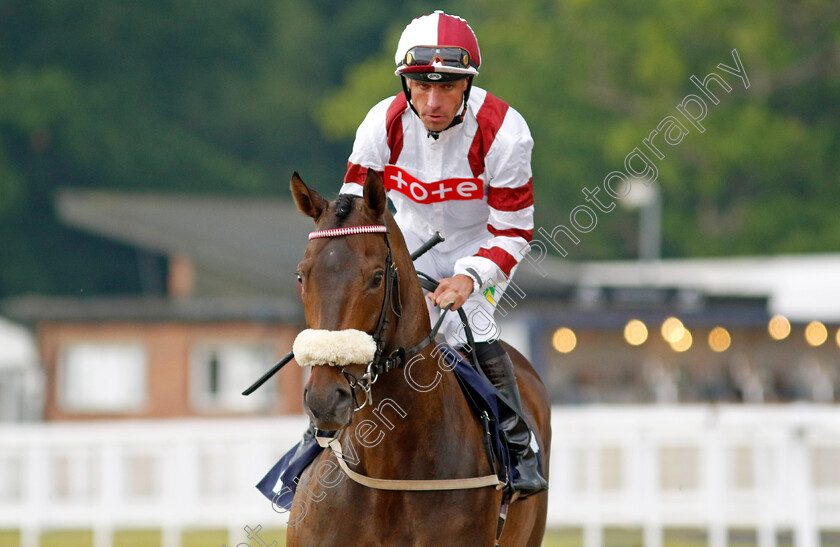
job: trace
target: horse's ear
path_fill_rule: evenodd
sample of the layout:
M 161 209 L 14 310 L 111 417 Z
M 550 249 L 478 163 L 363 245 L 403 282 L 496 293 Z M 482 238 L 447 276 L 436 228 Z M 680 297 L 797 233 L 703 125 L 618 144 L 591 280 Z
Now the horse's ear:
M 307 187 L 295 171 L 290 182 L 291 192 L 299 210 L 306 215 L 316 220 L 327 207 L 328 203 L 323 197 L 314 190 Z
M 366 180 L 364 186 L 364 200 L 367 206 L 373 213 L 376 218 L 380 217 L 384 214 L 386 207 L 386 196 L 383 181 L 374 169 L 368 169 Z

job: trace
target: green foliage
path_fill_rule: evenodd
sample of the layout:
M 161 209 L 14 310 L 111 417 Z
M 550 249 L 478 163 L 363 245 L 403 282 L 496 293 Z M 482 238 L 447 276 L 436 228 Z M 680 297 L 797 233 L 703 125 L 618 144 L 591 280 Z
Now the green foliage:
M 60 260 L 75 257 L 103 256 L 102 245 L 90 238 L 86 240 L 53 219 L 51 198 L 56 189 L 69 186 L 107 189 L 287 195 L 289 175 L 296 169 L 326 191 L 336 189 L 346 162 L 346 151 L 324 140 L 313 118 L 322 95 L 339 83 L 345 68 L 371 54 L 381 42 L 386 22 L 405 17 L 422 3 L 395 4 L 381 0 L 355 0 L 344 2 L 275 0 L 270 2 L 177 0 L 153 3 L 132 0 L 8 0 L 0 10 L 0 225 L 6 235 L 0 242 L 0 295 L 24 292 L 137 291 L 132 262 Z M 70 237 L 78 245 L 69 256 L 65 243 Z M 123 283 L 102 282 L 122 277 Z
M 177 0 L 153 3 L 130 0 L 7 0 L 0 9 L 0 212 L 1 296 L 23 292 L 135 291 L 133 266 L 96 258 L 117 251 L 79 236 L 53 219 L 51 198 L 56 189 L 68 186 L 111 189 L 286 195 L 289 174 L 296 169 L 324 194 L 337 191 L 357 125 L 372 104 L 401 90 L 393 71 L 393 51 L 400 32 L 411 18 L 439 7 L 427 1 L 350 0 L 346 2 L 274 0 L 265 2 Z M 585 202 L 581 189 L 598 187 L 609 172 L 624 169 L 624 160 L 688 94 L 700 93 L 688 78 L 718 72 L 732 87 L 732 92 L 719 91 L 720 105 L 709 105 L 703 134 L 693 128 L 678 146 L 661 144 L 665 158 L 655 161 L 664 198 L 663 245 L 665 256 L 827 251 L 840 251 L 840 231 L 836 226 L 840 147 L 840 4 L 832 0 L 746 2 L 731 0 L 636 0 L 618 3 L 605 0 L 458 0 L 444 8 L 468 19 L 477 32 L 484 62 L 476 82 L 523 112 L 535 137 L 534 167 L 538 225 L 548 228 L 567 223 L 570 210 Z M 597 229 L 583 236 L 571 259 L 635 257 L 637 213 L 620 208 L 599 216 Z M 717 69 L 719 62 L 733 67 L 732 50 L 736 48 L 751 83 L 747 90 L 737 77 Z
M 828 251 L 840 251 L 840 233 L 832 219 L 840 198 L 837 192 L 840 92 L 840 4 L 826 0 L 799 3 L 782 0 L 763 2 L 664 0 L 614 3 L 606 0 L 522 1 L 483 0 L 468 2 L 462 12 L 477 32 L 484 60 L 476 83 L 513 104 L 528 120 L 536 142 L 533 161 L 535 191 L 538 197 L 537 224 L 548 228 L 568 223 L 569 211 L 584 202 L 581 189 L 598 187 L 609 172 L 624 169 L 624 158 L 667 116 L 680 116 L 675 107 L 689 94 L 701 93 L 688 79 L 718 72 L 731 85 L 731 91 L 719 90 L 720 105 L 709 102 L 703 134 L 681 118 L 691 132 L 679 145 L 662 145 L 665 158 L 655 161 L 664 198 L 663 247 L 666 256 Z M 354 73 L 338 91 L 327 96 L 321 123 L 329 134 L 349 140 L 356 118 L 382 96 L 380 84 Z M 583 236 L 571 258 L 614 258 L 635 256 L 636 214 L 619 209 L 599 216 L 597 229 Z M 736 77 L 717 68 L 720 62 L 734 68 L 732 49 L 737 50 L 750 82 L 749 89 Z M 384 53 L 359 65 L 359 74 L 391 74 Z

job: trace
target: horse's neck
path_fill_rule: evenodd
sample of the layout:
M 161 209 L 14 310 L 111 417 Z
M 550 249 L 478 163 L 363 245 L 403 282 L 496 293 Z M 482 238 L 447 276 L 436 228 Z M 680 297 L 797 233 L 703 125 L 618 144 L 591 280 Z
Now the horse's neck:
M 394 347 L 410 348 L 419 343 L 430 334 L 431 328 L 425 296 L 420 286 L 416 271 L 410 259 L 405 259 L 398 262 L 400 285 L 399 299 L 401 303 L 401 316 L 396 318 L 396 330 L 390 345 Z
M 437 468 L 441 454 L 460 450 L 465 434 L 473 419 L 453 372 L 447 371 L 438 354 L 432 355 L 431 346 L 408 360 L 404 368 L 391 371 L 381 376 L 372 388 L 373 404 L 356 413 L 352 425 L 345 431 L 345 443 L 353 443 L 362 467 L 373 475 L 387 477 L 401 477 L 411 470 L 421 477 L 423 469 Z
M 432 343 L 417 353 L 408 357 L 402 368 L 383 374 L 372 387 L 373 404 L 357 412 L 351 425 L 344 433 L 346 441 L 354 443 L 363 466 L 372 472 L 377 468 L 385 476 L 403 476 L 402 472 L 394 467 L 407 466 L 418 469 L 439 466 L 440 451 L 458 450 L 466 455 L 468 467 L 472 451 L 455 448 L 464 443 L 475 423 L 454 373 Z M 387 348 L 388 353 L 399 347 L 407 349 L 421 343 L 432 332 L 425 298 L 401 235 L 394 238 L 393 243 L 400 279 L 401 315 L 395 318 L 394 334 Z M 388 218 L 393 233 L 397 231 L 395 223 Z

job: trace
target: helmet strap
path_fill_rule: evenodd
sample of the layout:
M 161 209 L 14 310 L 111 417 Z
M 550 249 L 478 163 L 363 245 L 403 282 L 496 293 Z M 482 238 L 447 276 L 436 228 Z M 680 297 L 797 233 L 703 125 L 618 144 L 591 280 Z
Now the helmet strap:
M 451 123 L 443 130 L 438 131 L 428 130 L 427 128 L 427 136 L 437 140 L 442 132 L 463 122 L 466 112 L 470 93 L 473 81 L 473 76 L 468 76 L 468 84 L 463 96 L 463 107 L 460 113 L 454 117 Z M 404 76 L 400 76 L 402 86 L 407 102 L 411 109 L 419 119 L 420 116 L 413 104 L 410 90 L 407 84 L 407 78 Z
M 419 118 L 419 114 L 415 108 L 411 99 L 411 93 L 407 83 L 407 78 L 404 76 L 400 76 L 400 78 L 404 94 L 406 98 L 407 102 L 411 109 Z

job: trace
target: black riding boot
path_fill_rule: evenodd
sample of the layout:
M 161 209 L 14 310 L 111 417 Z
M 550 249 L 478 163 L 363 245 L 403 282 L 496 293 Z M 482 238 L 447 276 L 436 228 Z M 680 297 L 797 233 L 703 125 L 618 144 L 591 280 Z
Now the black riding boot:
M 513 473 L 511 480 L 513 489 L 522 498 L 532 495 L 547 489 L 547 482 L 539 471 L 537 455 L 530 446 L 531 432 L 527 423 L 520 417 L 522 406 L 521 399 L 515 376 L 514 367 L 509 355 L 504 350 L 498 341 L 487 343 L 476 343 L 476 352 L 482 369 L 499 393 L 504 404 L 500 404 L 500 425 L 509 446 Z

